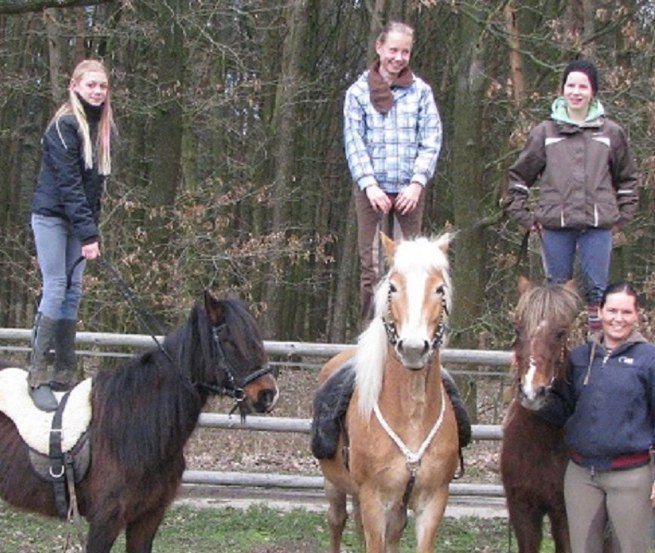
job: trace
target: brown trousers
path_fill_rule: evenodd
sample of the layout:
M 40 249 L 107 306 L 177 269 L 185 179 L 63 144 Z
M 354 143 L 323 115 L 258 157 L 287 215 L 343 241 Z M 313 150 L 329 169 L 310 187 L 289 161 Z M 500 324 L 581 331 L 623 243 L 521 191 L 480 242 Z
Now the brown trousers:
M 380 251 L 380 231 L 384 232 L 396 241 L 416 236 L 420 234 L 425 202 L 425 189 L 423 190 L 418 204 L 415 210 L 408 214 L 402 215 L 393 210 L 387 215 L 376 212 L 372 207 L 365 192 L 355 185 L 354 190 L 358 229 L 358 246 L 360 262 L 360 319 L 363 326 L 372 319 L 374 312 L 374 289 L 384 272 L 384 258 Z M 390 195 L 393 201 L 395 195 Z

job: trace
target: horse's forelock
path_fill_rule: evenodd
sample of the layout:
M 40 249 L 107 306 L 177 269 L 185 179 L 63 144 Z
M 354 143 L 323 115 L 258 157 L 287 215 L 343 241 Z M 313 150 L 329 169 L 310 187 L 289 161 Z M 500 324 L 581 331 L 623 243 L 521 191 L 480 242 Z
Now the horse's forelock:
M 449 263 L 446 253 L 439 247 L 434 240 L 422 237 L 414 240 L 403 241 L 398 244 L 393 261 L 393 268 L 398 271 L 403 273 L 424 272 L 431 272 L 435 271 L 448 272 L 449 268 Z
M 441 273 L 445 286 L 446 302 L 447 310 L 451 311 L 452 299 L 452 285 L 449 272 L 449 261 L 446 253 L 438 245 L 441 238 L 431 239 L 423 237 L 412 240 L 402 241 L 397 244 L 392 266 L 379 283 L 374 296 L 374 311 L 376 317 L 383 316 L 386 311 L 386 307 L 390 284 L 390 276 L 394 271 L 406 275 L 415 274 L 422 274 L 427 275 L 436 271 Z
M 257 354 L 257 365 L 262 364 L 265 359 L 265 353 L 263 347 L 263 343 L 259 329 L 253 317 L 243 302 L 236 299 L 225 299 L 225 322 L 230 331 L 231 340 L 244 358 L 252 357 L 253 353 Z
M 515 312 L 515 320 L 518 327 L 526 332 L 528 336 L 532 336 L 541 323 L 545 320 L 562 327 L 570 327 L 576 317 L 579 300 L 578 294 L 572 290 L 561 285 L 547 283 L 543 285 L 531 287 L 520 296 Z

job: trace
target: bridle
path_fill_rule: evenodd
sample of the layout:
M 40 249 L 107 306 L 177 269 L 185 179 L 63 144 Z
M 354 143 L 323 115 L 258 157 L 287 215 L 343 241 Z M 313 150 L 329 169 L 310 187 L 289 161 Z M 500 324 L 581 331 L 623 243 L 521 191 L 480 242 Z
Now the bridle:
M 559 355 L 554 362 L 556 365 L 548 382 L 542 387 L 546 390 L 551 390 L 558 376 L 559 371 L 558 366 L 565 362 L 568 352 L 568 336 L 567 338 L 560 347 Z M 517 376 L 516 378 L 519 398 L 525 396 L 523 389 L 523 379 L 527 373 L 534 369 L 536 370 L 537 362 L 531 351 L 528 359 L 527 370 L 523 371 L 517 370 Z M 519 332 L 516 328 L 516 335 L 514 347 L 519 341 Z M 517 369 L 520 369 L 518 361 L 516 362 Z M 535 338 L 530 338 L 530 343 L 531 341 Z M 530 349 L 532 349 L 531 343 L 530 344 Z
M 252 382 L 274 371 L 271 365 L 267 364 L 248 374 L 239 385 L 236 372 L 233 366 L 228 360 L 221 341 L 220 332 L 226 327 L 225 323 L 220 325 L 212 326 L 211 330 L 212 338 L 212 352 L 215 352 L 216 361 L 218 366 L 224 373 L 223 385 L 218 386 L 206 383 L 199 383 L 200 386 L 216 394 L 230 397 L 236 400 L 236 404 L 230 412 L 230 414 L 237 410 L 246 397 L 245 390 L 246 386 Z
M 444 315 L 448 316 L 449 312 L 446 300 L 445 285 L 443 284 L 439 286 L 442 297 L 441 301 L 442 305 L 442 311 L 440 319 L 434 334 L 430 343 L 430 355 L 436 350 L 440 348 L 444 338 L 446 330 L 446 324 Z M 395 349 L 400 339 L 395 322 L 391 318 L 391 302 L 392 286 L 390 285 L 387 293 L 386 312 L 382 317 L 382 321 L 386 332 L 389 344 Z

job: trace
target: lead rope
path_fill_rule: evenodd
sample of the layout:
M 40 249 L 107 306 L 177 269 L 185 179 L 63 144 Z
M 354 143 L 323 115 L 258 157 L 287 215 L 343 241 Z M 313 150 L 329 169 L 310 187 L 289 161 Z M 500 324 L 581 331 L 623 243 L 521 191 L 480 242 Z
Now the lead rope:
M 110 263 L 105 257 L 100 256 L 96 258 L 96 263 L 107 272 L 119 291 L 133 310 L 139 321 L 147 331 L 161 353 L 173 364 L 175 363 L 171 356 L 165 349 L 156 334 L 165 335 L 165 329 L 161 324 L 151 313 L 141 306 L 136 294 L 127 284 L 115 266 Z M 67 274 L 67 289 L 71 286 L 73 273 L 77 266 L 86 259 L 81 255 L 75 262 L 69 270 Z

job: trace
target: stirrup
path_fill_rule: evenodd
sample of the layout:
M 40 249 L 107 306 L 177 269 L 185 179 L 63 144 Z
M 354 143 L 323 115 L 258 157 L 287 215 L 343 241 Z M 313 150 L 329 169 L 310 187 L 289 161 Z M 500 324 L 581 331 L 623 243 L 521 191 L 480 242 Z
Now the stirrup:
M 30 387 L 29 393 L 35 406 L 41 410 L 47 412 L 51 412 L 56 410 L 58 406 L 58 402 L 52 390 L 48 384 L 42 384 L 34 388 Z

